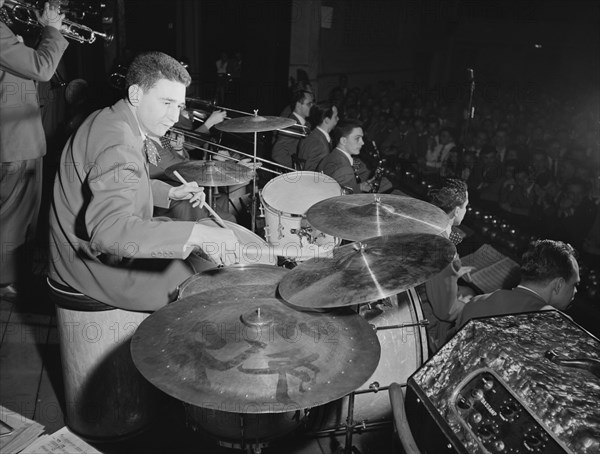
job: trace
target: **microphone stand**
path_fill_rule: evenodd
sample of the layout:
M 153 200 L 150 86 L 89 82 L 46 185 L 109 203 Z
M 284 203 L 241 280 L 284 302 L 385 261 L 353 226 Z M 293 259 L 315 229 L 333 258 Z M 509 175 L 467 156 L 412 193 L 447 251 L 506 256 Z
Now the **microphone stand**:
M 472 68 L 466 68 L 470 75 L 470 88 L 467 114 L 465 126 L 463 129 L 463 134 L 460 142 L 464 143 L 469 131 L 471 121 L 474 117 L 473 97 L 475 88 L 474 72 Z

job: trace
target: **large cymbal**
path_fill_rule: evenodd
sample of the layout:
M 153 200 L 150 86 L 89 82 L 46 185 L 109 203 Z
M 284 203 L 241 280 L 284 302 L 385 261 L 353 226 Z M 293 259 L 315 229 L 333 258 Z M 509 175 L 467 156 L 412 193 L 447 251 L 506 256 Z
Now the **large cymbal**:
M 414 198 L 388 194 L 356 194 L 333 197 L 314 204 L 307 212 L 307 220 L 315 228 L 327 234 L 341 238 L 356 241 L 372 237 L 401 233 L 429 233 L 438 234 L 445 230 L 449 223 L 449 217 L 439 208 L 429 203 Z
M 186 297 L 158 310 L 143 321 L 132 338 L 131 351 L 135 365 L 145 378 L 169 395 L 194 406 L 238 413 L 281 413 L 320 405 L 338 399 L 359 387 L 371 376 L 379 361 L 380 347 L 376 334 L 366 320 L 346 308 L 328 313 L 303 312 L 290 309 L 283 301 L 273 298 L 218 298 L 210 291 Z
M 295 124 L 295 120 L 290 118 L 270 116 L 245 116 L 224 121 L 214 126 L 217 129 L 225 132 L 238 133 L 245 133 L 269 131 L 286 128 Z
M 173 171 L 178 171 L 187 182 L 196 181 L 199 186 L 210 186 L 214 187 L 221 186 L 228 186 L 240 184 L 245 184 L 252 180 L 252 170 L 242 165 L 227 161 L 194 161 L 190 160 L 173 165 L 167 168 L 164 172 L 172 179 L 177 180 L 174 175 Z
M 282 280 L 279 286 L 279 292 L 284 299 L 295 306 L 320 309 L 345 306 L 374 301 L 393 295 L 419 284 L 441 271 L 453 260 L 456 250 L 452 242 L 438 235 L 428 234 L 399 234 L 372 238 L 337 248 L 333 253 L 333 258 L 311 259 L 302 263 L 288 273 Z
M 208 291 L 215 291 L 223 289 L 233 296 L 250 298 L 259 297 L 277 297 L 277 285 L 290 270 L 272 265 L 260 264 L 236 264 L 236 265 L 208 270 L 190 277 L 179 286 L 179 299 L 192 295 Z

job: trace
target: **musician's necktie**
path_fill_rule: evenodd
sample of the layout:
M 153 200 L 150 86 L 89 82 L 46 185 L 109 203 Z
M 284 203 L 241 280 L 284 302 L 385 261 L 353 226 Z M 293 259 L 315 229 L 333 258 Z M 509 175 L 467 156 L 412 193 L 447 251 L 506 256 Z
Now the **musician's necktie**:
M 159 162 L 161 158 L 153 141 L 147 138 L 144 141 L 144 150 L 146 154 L 148 161 L 155 166 L 158 166 L 158 162 Z

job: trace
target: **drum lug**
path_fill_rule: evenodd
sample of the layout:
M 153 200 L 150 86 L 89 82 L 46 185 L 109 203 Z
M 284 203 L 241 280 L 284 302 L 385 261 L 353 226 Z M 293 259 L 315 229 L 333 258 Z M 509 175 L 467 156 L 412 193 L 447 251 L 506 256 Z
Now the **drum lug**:
M 265 218 L 264 208 L 262 204 L 260 204 L 259 207 L 259 218 Z
M 376 393 L 379 391 L 380 387 L 380 386 L 379 382 L 376 381 L 369 384 L 369 389 L 375 392 Z

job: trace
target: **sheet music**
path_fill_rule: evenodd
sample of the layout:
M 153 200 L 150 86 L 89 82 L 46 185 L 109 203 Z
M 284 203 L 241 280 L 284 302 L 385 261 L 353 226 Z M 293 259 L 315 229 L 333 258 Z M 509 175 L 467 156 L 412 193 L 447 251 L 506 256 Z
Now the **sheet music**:
M 20 414 L 1 406 L 0 407 L 0 421 L 2 421 L 0 432 L 0 452 L 3 454 L 17 453 L 30 444 L 44 432 L 44 427 L 40 424 L 27 418 Z
M 71 432 L 65 426 L 63 428 L 51 435 L 44 435 L 35 442 L 26 448 L 21 454 L 101 454 L 100 452 Z
M 461 257 L 462 266 L 473 266 L 476 270 L 470 273 L 473 284 L 485 293 L 504 288 L 512 288 L 518 284 L 520 275 L 519 270 L 519 264 L 510 258 L 501 253 L 488 244 L 484 244 L 477 251 L 462 258 Z

